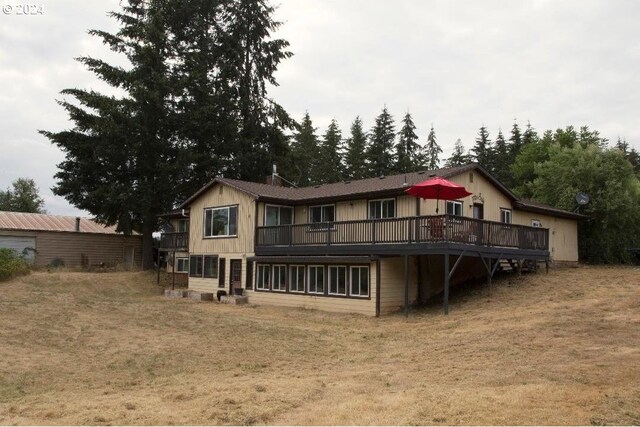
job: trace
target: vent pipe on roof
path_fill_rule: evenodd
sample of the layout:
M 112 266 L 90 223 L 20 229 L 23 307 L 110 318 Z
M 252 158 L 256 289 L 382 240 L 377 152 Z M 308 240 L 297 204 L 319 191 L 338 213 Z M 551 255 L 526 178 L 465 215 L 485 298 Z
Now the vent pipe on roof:
M 75 230 L 76 232 L 80 232 L 80 223 L 81 219 L 80 217 L 76 217 L 75 222 Z

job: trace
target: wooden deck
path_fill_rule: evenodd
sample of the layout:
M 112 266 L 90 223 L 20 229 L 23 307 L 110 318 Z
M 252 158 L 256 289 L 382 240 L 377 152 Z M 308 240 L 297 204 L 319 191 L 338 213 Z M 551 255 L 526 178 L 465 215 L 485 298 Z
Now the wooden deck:
M 548 258 L 549 238 L 549 229 L 539 228 L 446 215 L 383 219 L 341 221 L 322 223 L 258 227 L 256 231 L 255 248 L 256 255 L 312 255 L 316 254 L 337 255 L 341 254 L 358 255 L 389 255 L 443 253 L 457 253 L 467 251 L 542 259 Z

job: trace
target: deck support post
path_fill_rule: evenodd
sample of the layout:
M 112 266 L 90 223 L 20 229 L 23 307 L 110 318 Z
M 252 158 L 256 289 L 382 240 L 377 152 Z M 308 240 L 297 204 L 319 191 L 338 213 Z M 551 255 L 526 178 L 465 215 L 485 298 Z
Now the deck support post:
M 520 277 L 522 273 L 522 260 L 520 259 L 518 259 L 516 260 L 517 264 L 517 271 L 518 277 Z
M 175 255 L 175 250 L 174 249 L 173 254 L 172 275 L 172 290 L 175 290 L 175 268 L 177 263 Z
M 157 263 L 157 285 L 161 284 L 160 283 L 160 274 L 161 256 L 161 252 L 162 251 L 158 250 Z
M 545 259 L 545 266 L 546 274 L 550 273 L 549 272 L 549 260 L 547 259 Z
M 447 252 L 444 256 L 444 315 L 448 315 L 449 286 L 450 279 L 449 276 L 449 255 Z
M 409 282 L 408 259 L 408 255 L 404 255 L 404 311 L 405 317 L 408 317 L 409 309 Z

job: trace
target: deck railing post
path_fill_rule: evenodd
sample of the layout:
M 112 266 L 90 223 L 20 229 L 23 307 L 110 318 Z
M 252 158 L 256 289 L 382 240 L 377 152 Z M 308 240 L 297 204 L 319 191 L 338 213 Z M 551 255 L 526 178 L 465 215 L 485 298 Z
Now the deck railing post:
M 331 227 L 332 223 L 327 223 L 327 229 L 326 227 L 327 233 L 327 245 L 330 246 L 331 244 Z

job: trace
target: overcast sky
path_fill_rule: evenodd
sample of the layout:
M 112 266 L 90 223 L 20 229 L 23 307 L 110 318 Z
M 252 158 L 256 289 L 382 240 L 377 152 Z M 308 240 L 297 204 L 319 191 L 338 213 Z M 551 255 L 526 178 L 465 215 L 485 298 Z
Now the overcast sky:
M 500 128 L 508 135 L 515 118 L 523 129 L 528 121 L 539 131 L 574 125 L 588 125 L 613 142 L 620 136 L 640 149 L 640 1 L 460 1 L 282 0 L 275 17 L 285 23 L 276 35 L 289 41 L 294 56 L 282 64 L 276 75 L 280 85 L 270 93 L 298 121 L 307 109 L 320 135 L 333 117 L 337 120 L 345 137 L 354 118 L 359 115 L 368 130 L 385 104 L 398 123 L 406 111 L 411 111 L 423 144 L 432 123 L 447 157 L 458 137 L 470 149 L 480 126 L 487 125 L 493 139 Z M 85 32 L 92 28 L 115 31 L 116 25 L 105 13 L 118 9 L 119 1 L 40 0 L 42 15 L 18 15 L 20 0 L 0 0 L 0 122 L 0 189 L 5 189 L 18 177 L 31 177 L 37 182 L 49 213 L 65 215 L 84 214 L 51 193 L 57 164 L 64 159 L 63 153 L 36 132 L 40 129 L 56 131 L 71 127 L 64 110 L 56 104 L 61 89 L 73 87 L 107 89 L 72 58 L 87 55 L 118 61 L 117 57 Z

